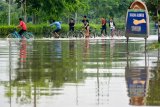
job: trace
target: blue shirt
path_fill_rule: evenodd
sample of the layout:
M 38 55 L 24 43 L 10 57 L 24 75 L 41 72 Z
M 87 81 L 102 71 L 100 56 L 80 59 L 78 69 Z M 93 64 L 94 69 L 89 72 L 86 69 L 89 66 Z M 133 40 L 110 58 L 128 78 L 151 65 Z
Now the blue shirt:
M 51 26 L 55 25 L 57 29 L 61 29 L 61 23 L 57 21 L 55 22 L 54 22 L 51 24 L 49 25 Z

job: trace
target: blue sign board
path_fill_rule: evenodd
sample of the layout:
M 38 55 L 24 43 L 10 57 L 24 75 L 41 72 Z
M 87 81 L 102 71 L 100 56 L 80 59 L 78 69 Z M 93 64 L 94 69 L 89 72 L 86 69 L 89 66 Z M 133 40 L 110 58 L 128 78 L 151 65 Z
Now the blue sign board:
M 126 36 L 129 37 L 142 37 L 146 36 L 144 37 L 148 36 L 148 15 L 146 11 L 144 10 L 130 10 L 127 12 L 126 27 Z

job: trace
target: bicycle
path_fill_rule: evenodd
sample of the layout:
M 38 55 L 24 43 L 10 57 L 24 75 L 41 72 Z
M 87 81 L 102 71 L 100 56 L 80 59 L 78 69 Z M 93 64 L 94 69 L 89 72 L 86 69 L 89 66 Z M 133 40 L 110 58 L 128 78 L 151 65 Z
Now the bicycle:
M 115 36 L 119 37 L 124 36 L 124 31 L 123 31 L 119 29 L 114 29 L 111 33 L 112 38 L 114 36 Z
M 84 30 L 83 28 L 82 30 L 78 30 L 75 32 L 76 36 L 74 37 L 79 38 L 84 38 L 85 37 Z
M 112 37 L 116 35 L 116 30 L 114 29 L 110 29 L 110 36 Z
M 97 37 L 100 37 L 101 33 L 95 28 L 91 28 L 90 31 L 90 37 L 92 38 L 95 37 L 93 38 Z
M 52 36 L 52 31 L 50 27 L 45 27 L 47 26 L 43 27 L 43 37 L 47 38 L 51 38 Z
M 7 35 L 7 38 L 20 38 L 24 37 L 28 39 L 33 38 L 34 38 L 34 35 L 30 32 L 24 32 L 22 36 L 17 33 L 19 32 L 15 31 L 14 32 Z
M 76 35 L 76 31 L 69 31 L 69 33 L 68 31 L 66 35 L 68 38 L 72 37 L 70 38 L 74 37 L 78 37 Z
M 84 31 L 82 30 L 78 30 L 74 31 L 70 31 L 66 33 L 66 37 L 71 38 L 75 38 L 73 37 L 78 38 L 83 38 L 84 36 Z
M 24 31 L 23 36 L 28 39 L 33 38 L 34 38 L 34 35 L 30 32 L 25 32 Z
M 59 37 L 63 38 L 66 37 L 66 33 L 65 33 L 61 31 L 56 34 L 60 35 L 58 36 L 50 29 L 46 29 L 46 32 L 44 34 L 45 36 L 43 37 L 49 38 L 54 37 L 55 38 L 59 38 Z
M 124 30 L 120 29 L 122 30 L 119 30 L 119 34 L 118 32 L 119 36 L 124 36 L 125 35 Z

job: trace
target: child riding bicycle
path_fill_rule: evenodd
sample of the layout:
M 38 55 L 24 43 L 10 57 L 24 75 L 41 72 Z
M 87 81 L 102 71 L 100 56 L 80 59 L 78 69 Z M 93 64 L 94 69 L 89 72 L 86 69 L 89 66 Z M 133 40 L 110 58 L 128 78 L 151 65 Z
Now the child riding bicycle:
M 60 22 L 53 20 L 52 21 L 50 25 L 51 26 L 55 25 L 56 27 L 56 29 L 52 32 L 56 35 L 54 36 L 58 38 L 59 36 L 58 32 L 61 30 L 61 22 Z
M 19 18 L 19 25 L 17 27 L 22 29 L 18 32 L 21 37 L 22 37 L 22 35 L 25 31 L 26 33 L 27 27 L 25 23 L 22 19 L 23 18 Z

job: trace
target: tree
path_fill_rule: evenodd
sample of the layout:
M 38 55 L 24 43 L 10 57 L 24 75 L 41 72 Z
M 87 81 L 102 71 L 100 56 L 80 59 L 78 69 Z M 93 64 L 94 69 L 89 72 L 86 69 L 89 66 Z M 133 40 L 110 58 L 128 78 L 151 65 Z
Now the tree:
M 158 12 L 160 9 L 160 0 L 145 0 L 149 13 L 152 17 L 152 18 L 154 21 L 158 21 L 159 18 L 160 20 L 160 15 L 159 17 L 160 12 Z
M 26 0 L 27 12 L 28 14 L 33 16 L 34 22 L 35 23 L 37 23 L 38 18 L 49 19 L 51 18 L 60 19 L 60 18 L 64 12 L 68 11 L 66 12 L 68 13 L 75 12 L 75 10 L 78 10 L 81 6 L 85 6 L 84 5 L 82 2 L 82 0 L 81 1 L 79 0 Z M 18 3 L 18 8 L 24 8 L 24 5 L 23 7 L 25 0 L 16 0 L 17 5 Z M 21 15 L 24 16 L 24 14 Z M 22 9 L 24 10 L 26 9 Z

